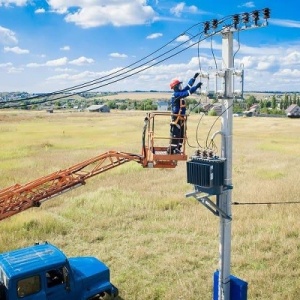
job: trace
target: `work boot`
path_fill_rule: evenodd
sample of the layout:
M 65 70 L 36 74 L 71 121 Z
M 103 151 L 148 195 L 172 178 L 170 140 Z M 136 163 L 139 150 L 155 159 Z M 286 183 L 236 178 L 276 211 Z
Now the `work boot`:
M 181 153 L 180 149 L 177 148 L 173 150 L 173 154 L 181 154 Z

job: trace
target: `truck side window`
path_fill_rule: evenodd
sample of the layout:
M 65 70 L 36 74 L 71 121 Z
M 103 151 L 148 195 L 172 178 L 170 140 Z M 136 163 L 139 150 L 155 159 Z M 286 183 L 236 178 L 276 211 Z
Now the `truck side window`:
M 52 287 L 57 285 L 65 283 L 64 282 L 63 269 L 61 268 L 57 268 L 59 269 L 53 269 L 46 272 L 47 283 L 47 287 Z
M 19 280 L 17 284 L 17 289 L 18 297 L 21 298 L 39 292 L 41 288 L 41 284 L 40 277 L 37 275 L 23 279 Z

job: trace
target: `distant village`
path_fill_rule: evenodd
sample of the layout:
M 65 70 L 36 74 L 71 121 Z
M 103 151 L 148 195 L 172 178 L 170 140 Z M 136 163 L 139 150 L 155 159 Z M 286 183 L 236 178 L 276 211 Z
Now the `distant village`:
M 137 91 L 131 92 L 124 91 L 120 92 L 88 92 L 77 94 L 64 94 L 60 93 L 40 94 L 32 94 L 24 92 L 0 92 L 0 109 L 9 109 L 43 110 L 52 114 L 55 110 L 67 110 L 97 112 L 109 112 L 114 109 L 121 110 L 153 110 L 166 111 L 170 110 L 170 106 L 171 92 L 147 91 Z M 247 117 L 260 116 L 276 116 L 281 117 L 300 118 L 300 93 L 264 92 L 245 92 L 243 95 L 235 96 L 233 110 L 234 116 L 243 116 Z M 197 113 L 201 112 L 210 115 L 222 115 L 222 97 L 217 96 L 213 91 L 205 95 L 194 94 L 186 99 L 187 105 L 190 111 Z

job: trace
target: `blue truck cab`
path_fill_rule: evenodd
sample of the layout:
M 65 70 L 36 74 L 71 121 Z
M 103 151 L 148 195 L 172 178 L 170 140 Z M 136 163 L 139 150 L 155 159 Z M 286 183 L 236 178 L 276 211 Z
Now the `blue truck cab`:
M 110 283 L 110 273 L 109 269 L 105 264 L 94 257 L 77 257 L 67 258 L 63 252 L 53 245 L 47 242 L 40 244 L 36 244 L 32 246 L 0 254 L 0 300 L 14 300 L 18 299 L 31 300 L 63 300 L 81 300 L 112 299 L 118 296 L 118 290 L 114 285 Z

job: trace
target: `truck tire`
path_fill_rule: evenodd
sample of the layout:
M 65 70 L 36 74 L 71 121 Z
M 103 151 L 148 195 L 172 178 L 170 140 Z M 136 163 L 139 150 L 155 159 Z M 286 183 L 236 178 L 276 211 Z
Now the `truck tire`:
M 115 298 L 115 296 L 113 296 L 105 292 L 103 292 L 103 293 L 95 295 L 87 299 L 90 300 L 111 300 Z

